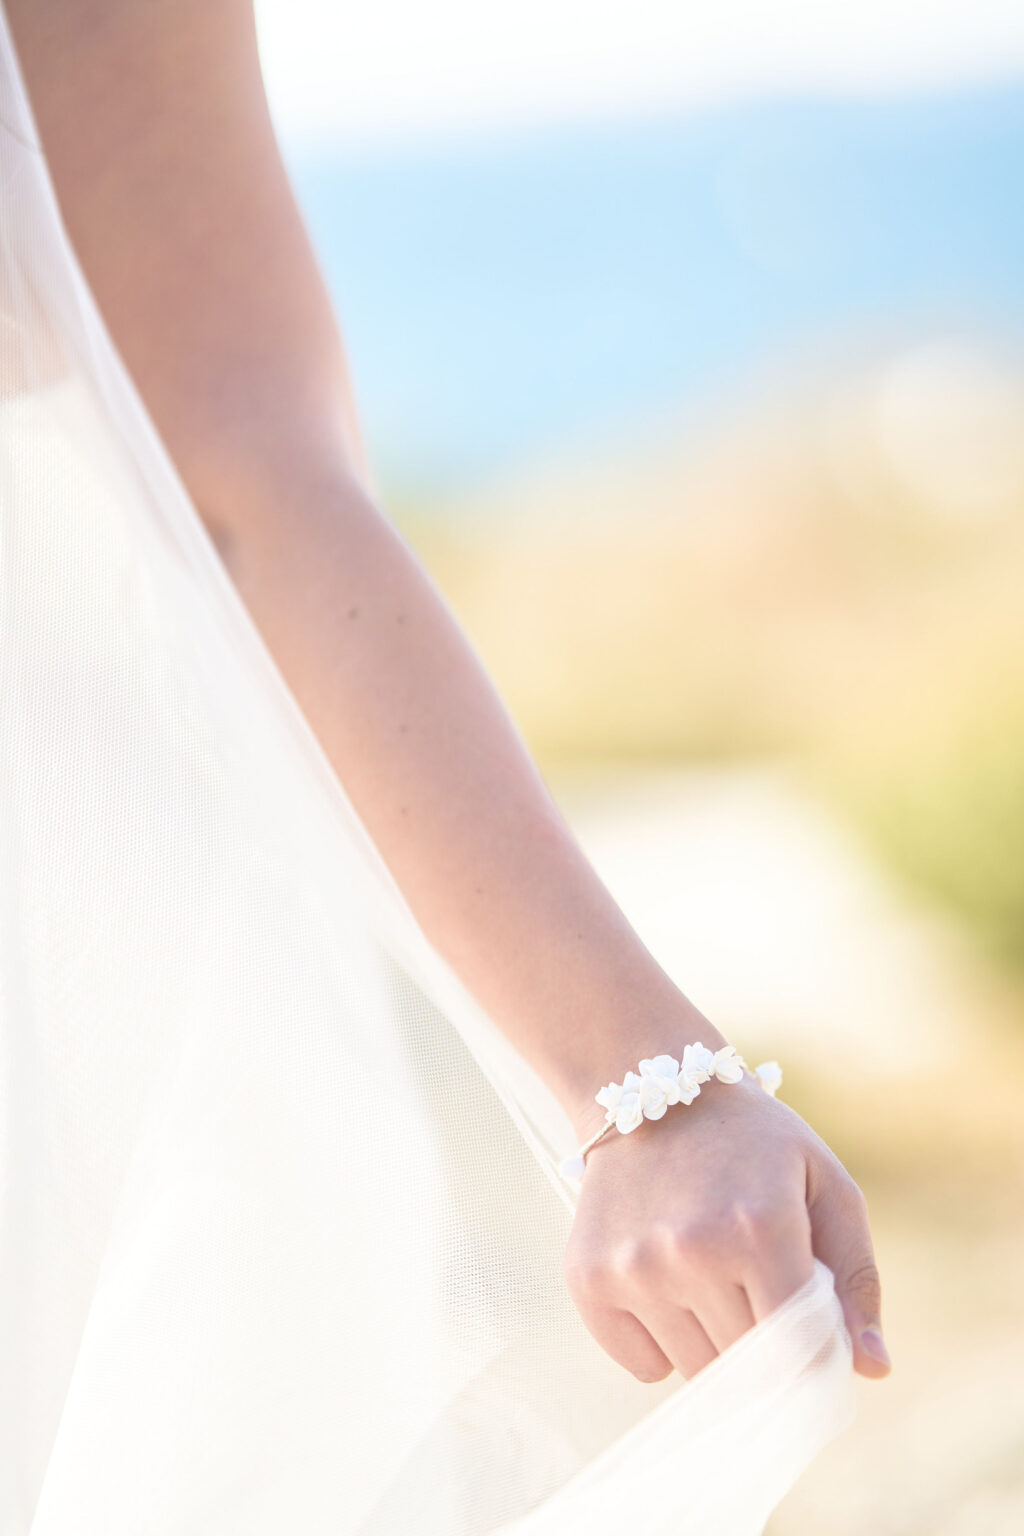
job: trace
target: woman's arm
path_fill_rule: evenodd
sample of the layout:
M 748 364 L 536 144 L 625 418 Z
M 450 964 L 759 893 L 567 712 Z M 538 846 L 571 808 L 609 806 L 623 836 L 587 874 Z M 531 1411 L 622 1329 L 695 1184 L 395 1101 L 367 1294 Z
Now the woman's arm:
M 265 101 L 250 0 L 13 0 L 8 9 L 67 228 L 111 332 L 247 606 L 424 931 L 564 1104 L 582 1140 L 604 1121 L 594 1090 L 667 1042 L 725 1043 L 655 962 L 582 855 L 469 643 L 420 564 L 376 506 L 360 440 L 342 338 L 279 155 Z M 696 1369 L 809 1276 L 812 1247 L 835 1270 L 852 1334 L 878 1316 L 879 1298 L 862 1195 L 836 1159 L 796 1114 L 750 1083 L 710 1086 L 692 1107 L 625 1137 L 607 1137 L 589 1156 L 566 1272 L 587 1324 L 614 1357 L 646 1379 Z M 718 1214 L 694 1173 L 707 1164 Z M 857 1366 L 866 1374 L 883 1374 L 857 1344 Z

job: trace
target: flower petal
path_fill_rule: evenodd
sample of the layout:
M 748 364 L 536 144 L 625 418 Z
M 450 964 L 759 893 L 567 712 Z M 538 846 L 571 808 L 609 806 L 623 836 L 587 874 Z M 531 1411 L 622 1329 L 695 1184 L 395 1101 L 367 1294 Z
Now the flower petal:
M 639 1093 L 640 1104 L 645 1107 L 667 1101 L 664 1086 L 657 1078 L 644 1078 Z
M 628 1104 L 624 1104 L 619 1110 L 616 1116 L 615 1121 L 617 1128 L 620 1132 L 627 1133 L 636 1128 L 644 1117 L 638 1098 Z
M 642 1075 L 660 1078 L 673 1078 L 678 1074 L 680 1063 L 670 1055 L 663 1054 L 652 1058 L 644 1059 L 639 1064 Z
M 757 1065 L 755 1071 L 761 1082 L 762 1087 L 774 1097 L 782 1081 L 782 1070 L 777 1060 L 771 1060 Z
M 708 1080 L 710 1076 L 714 1059 L 714 1053 L 699 1041 L 685 1045 L 681 1070 L 688 1077 L 692 1078 L 699 1082 Z
M 741 1081 L 743 1076 L 743 1068 L 737 1057 L 736 1048 L 732 1045 L 726 1045 L 714 1053 L 711 1071 L 720 1081 L 727 1083 L 735 1083 Z

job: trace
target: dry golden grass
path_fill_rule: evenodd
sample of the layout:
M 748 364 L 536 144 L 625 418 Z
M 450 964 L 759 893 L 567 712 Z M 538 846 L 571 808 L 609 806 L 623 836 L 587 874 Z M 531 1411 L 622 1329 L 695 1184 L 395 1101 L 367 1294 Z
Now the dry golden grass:
M 524 478 L 448 519 L 407 518 L 404 526 L 485 660 L 544 767 L 591 761 L 723 760 L 780 753 L 800 757 L 811 782 L 864 828 L 888 862 L 921 892 L 964 914 L 1002 959 L 1024 964 L 1024 496 L 952 513 L 903 480 L 858 416 L 837 428 L 837 407 L 828 399 L 788 401 L 709 436 L 699 455 L 667 449 Z M 1017 423 L 1024 441 L 1024 393 Z

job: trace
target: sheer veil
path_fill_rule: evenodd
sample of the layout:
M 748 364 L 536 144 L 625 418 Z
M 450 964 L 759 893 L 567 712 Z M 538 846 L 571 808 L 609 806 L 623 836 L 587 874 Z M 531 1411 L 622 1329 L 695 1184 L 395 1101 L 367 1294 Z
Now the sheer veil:
M 586 1331 L 565 1290 L 560 1264 L 575 1201 L 556 1164 L 575 1144 L 560 1107 L 424 939 L 240 601 L 103 325 L 64 232 L 0 8 L 0 1431 L 0 1529 L 8 1536 L 249 1536 L 293 1530 L 307 1536 L 602 1536 L 623 1531 L 753 1536 L 808 1461 L 854 1413 L 850 1344 L 827 1267 L 693 1381 L 643 1386 L 609 1359 Z

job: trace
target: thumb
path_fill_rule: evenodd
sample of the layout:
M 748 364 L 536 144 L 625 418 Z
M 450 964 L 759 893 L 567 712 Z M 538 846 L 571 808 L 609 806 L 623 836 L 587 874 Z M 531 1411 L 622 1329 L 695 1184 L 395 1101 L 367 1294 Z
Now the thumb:
M 880 1378 L 890 1374 L 891 1364 L 881 1331 L 881 1302 L 880 1279 L 874 1255 L 868 1220 L 866 1199 L 859 1187 L 840 1165 L 838 1171 L 827 1176 L 808 1202 L 814 1254 L 833 1272 L 836 1290 L 853 1347 L 853 1369 L 865 1377 Z

